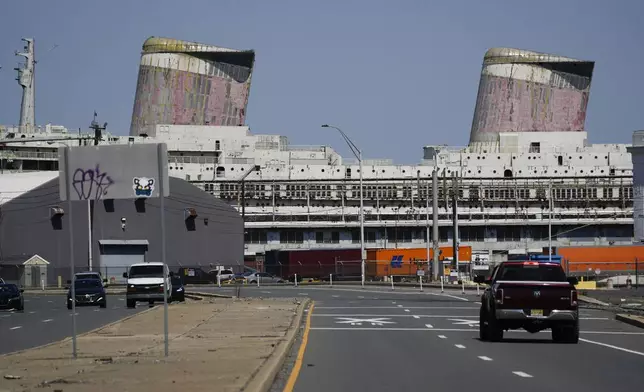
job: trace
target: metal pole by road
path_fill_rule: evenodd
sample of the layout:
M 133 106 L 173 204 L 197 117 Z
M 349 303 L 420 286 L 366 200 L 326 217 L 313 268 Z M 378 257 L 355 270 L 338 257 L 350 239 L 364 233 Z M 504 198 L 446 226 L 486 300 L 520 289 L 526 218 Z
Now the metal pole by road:
M 431 258 L 430 251 L 430 230 L 429 207 L 429 182 L 427 182 L 426 187 L 426 250 L 427 272 L 427 280 L 431 279 L 430 274 L 431 269 L 430 266 L 430 256 Z M 422 287 L 422 282 L 421 285 Z
M 455 268 L 456 268 L 457 280 L 460 279 L 459 262 L 459 246 L 458 239 L 459 241 L 458 218 L 458 180 L 457 173 L 453 173 L 453 232 L 453 256 Z
M 93 232 L 92 231 L 92 202 L 91 200 L 87 200 L 87 204 L 88 226 L 88 267 L 89 271 L 92 271 L 93 256 L 92 251 L 92 241 L 93 243 L 92 236 Z
M 166 233 L 165 210 L 164 182 L 164 178 L 160 178 L 159 185 L 160 210 L 161 228 L 161 241 L 160 245 L 161 255 L 161 261 L 163 265 L 164 287 L 164 354 L 167 358 L 169 354 L 169 337 L 168 314 L 168 276 L 166 276 Z M 162 175 L 164 166 L 168 163 L 162 161 L 162 145 L 158 144 L 158 171 L 160 176 Z
M 549 193 L 548 197 L 549 205 L 549 209 L 548 232 L 548 245 L 549 249 L 548 252 L 549 258 L 549 262 L 552 262 L 552 211 L 553 207 L 552 192 L 552 179 L 549 179 Z
M 361 254 L 361 284 L 364 289 L 365 283 L 365 274 L 366 276 L 365 256 L 364 225 L 364 210 L 363 187 L 363 174 L 362 155 L 361 150 L 357 148 L 357 147 L 340 128 L 328 124 L 324 124 L 320 127 L 334 129 L 338 131 L 348 145 L 353 154 L 355 155 L 359 162 L 360 209 L 359 217 L 360 221 L 360 232 Z
M 68 225 L 69 235 L 69 244 L 70 252 L 69 256 L 70 264 L 71 285 L 70 290 L 71 290 L 72 308 L 72 350 L 73 358 L 77 358 L 77 343 L 76 320 L 76 310 L 75 279 L 74 281 L 75 271 L 74 244 L 72 202 L 71 194 L 72 190 L 72 180 L 66 173 L 66 177 L 65 181 L 66 185 Z M 69 170 L 69 149 L 68 147 L 64 149 L 64 162 L 67 173 Z
M 432 212 L 433 216 L 432 225 L 433 247 L 433 254 L 434 280 L 437 280 L 439 276 L 439 236 L 438 213 L 438 172 L 436 167 L 432 175 Z M 440 275 L 442 278 L 442 271 Z

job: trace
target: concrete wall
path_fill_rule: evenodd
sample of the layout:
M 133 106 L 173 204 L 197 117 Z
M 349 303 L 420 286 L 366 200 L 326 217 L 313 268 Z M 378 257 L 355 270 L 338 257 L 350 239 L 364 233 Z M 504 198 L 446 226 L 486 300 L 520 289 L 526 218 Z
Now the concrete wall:
M 165 200 L 166 220 L 166 252 L 168 263 L 175 272 L 180 264 L 186 266 L 202 265 L 206 270 L 210 263 L 232 266 L 243 264 L 243 225 L 239 213 L 225 203 L 180 179 L 170 178 L 170 196 Z M 67 204 L 59 201 L 58 178 L 0 206 L 0 266 L 0 273 L 10 265 L 20 265 L 36 253 L 48 261 L 48 284 L 55 284 L 58 276 L 63 276 L 63 282 L 69 278 L 69 231 L 70 224 Z M 95 201 L 93 211 L 93 265 L 98 266 L 100 254 L 99 240 L 147 240 L 149 244 L 146 261 L 160 261 L 160 199 L 148 199 L 142 204 L 133 200 Z M 74 248 L 75 264 L 78 269 L 87 269 L 88 259 L 88 210 L 86 201 L 75 201 L 73 206 Z M 198 215 L 191 226 L 184 219 L 184 208 L 194 208 Z M 66 211 L 62 219 L 50 218 L 50 206 L 60 206 Z M 120 220 L 126 217 L 126 229 L 122 229 Z

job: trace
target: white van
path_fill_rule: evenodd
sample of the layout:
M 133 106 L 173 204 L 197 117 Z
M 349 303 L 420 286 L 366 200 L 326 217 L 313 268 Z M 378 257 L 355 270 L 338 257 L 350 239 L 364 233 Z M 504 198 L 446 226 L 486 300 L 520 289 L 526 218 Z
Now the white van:
M 147 302 L 151 304 L 164 301 L 164 294 L 163 290 L 164 282 L 164 274 L 167 282 L 167 295 L 168 301 L 170 301 L 172 290 L 171 277 L 173 273 L 169 271 L 168 266 L 158 262 L 152 262 L 148 263 L 141 263 L 130 265 L 128 272 L 124 273 L 123 277 L 127 279 L 126 303 L 128 308 L 134 308 L 137 302 Z

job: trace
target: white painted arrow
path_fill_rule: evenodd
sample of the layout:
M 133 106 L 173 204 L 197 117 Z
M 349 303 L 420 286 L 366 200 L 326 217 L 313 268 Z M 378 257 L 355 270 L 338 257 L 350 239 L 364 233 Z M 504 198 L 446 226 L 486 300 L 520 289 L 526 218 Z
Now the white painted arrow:
M 479 322 L 478 320 L 474 320 L 456 319 L 447 319 L 454 322 L 453 324 L 458 325 L 467 325 L 471 327 L 478 326 Z

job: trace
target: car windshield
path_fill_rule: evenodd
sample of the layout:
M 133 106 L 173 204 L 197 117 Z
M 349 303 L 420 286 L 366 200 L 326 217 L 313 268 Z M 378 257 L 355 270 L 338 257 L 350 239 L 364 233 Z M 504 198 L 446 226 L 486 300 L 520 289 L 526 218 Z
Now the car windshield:
M 75 288 L 95 288 L 102 287 L 102 283 L 100 280 L 94 279 L 84 279 L 82 280 L 76 280 L 75 283 Z
M 158 277 L 163 278 L 163 266 L 159 265 L 151 265 L 149 266 L 135 266 L 131 267 L 129 273 L 128 278 L 141 278 L 154 277 Z
M 566 276 L 562 268 L 558 265 L 536 264 L 507 264 L 502 267 L 500 275 L 496 280 L 511 281 L 517 281 L 566 282 Z
M 14 294 L 19 292 L 18 288 L 16 285 L 10 284 L 1 284 L 0 287 L 0 293 L 10 293 Z

